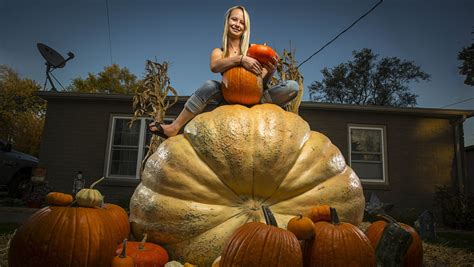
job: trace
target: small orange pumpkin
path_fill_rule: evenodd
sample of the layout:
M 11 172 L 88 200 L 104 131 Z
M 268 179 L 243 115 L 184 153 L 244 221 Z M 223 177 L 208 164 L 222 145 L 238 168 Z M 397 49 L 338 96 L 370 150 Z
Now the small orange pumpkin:
M 59 192 L 51 192 L 47 194 L 46 199 L 46 203 L 50 205 L 57 206 L 65 206 L 70 205 L 73 201 L 73 197 L 72 195 Z
M 231 104 L 235 104 L 252 105 L 259 103 L 263 94 L 263 82 L 261 76 L 257 76 L 253 73 L 247 70 L 243 67 L 234 67 L 224 72 L 222 80 L 222 90 L 223 96 L 226 101 Z
M 312 238 L 314 235 L 314 224 L 312 220 L 307 217 L 300 215 L 296 216 L 298 217 L 292 217 L 294 218 L 290 219 L 287 225 L 287 230 L 288 230 L 294 234 L 299 240 L 303 240 Z
M 114 257 L 112 262 L 111 267 L 132 267 L 135 265 L 134 260 L 133 258 L 127 255 L 127 251 L 126 249 L 127 243 L 127 239 L 125 239 L 123 240 L 123 244 L 121 247 L 121 253 L 118 255 Z
M 317 205 L 312 208 L 311 209 L 307 215 L 314 223 L 321 221 L 325 221 L 330 222 L 331 220 L 331 207 L 328 205 L 323 204 L 321 205 Z
M 321 221 L 315 223 L 315 238 L 309 240 L 308 246 L 305 246 L 305 266 L 344 266 L 365 267 L 376 266 L 375 252 L 368 239 L 360 229 L 349 223 L 340 222 L 335 208 L 331 208 L 331 222 Z
M 156 244 L 146 242 L 147 234 L 145 234 L 141 242 L 128 242 L 128 246 L 127 255 L 133 258 L 134 261 L 137 266 L 146 267 L 162 267 L 168 262 L 169 258 L 167 251 L 162 247 Z M 117 255 L 123 253 L 121 245 L 116 250 Z
M 277 56 L 276 52 L 270 47 L 265 44 L 261 45 L 262 44 L 256 44 L 250 46 L 246 54 L 250 57 L 257 59 L 260 63 L 265 64 L 266 64 L 272 61 L 272 58 L 276 58 Z
M 405 258 L 403 262 L 403 266 L 422 266 L 423 260 L 423 250 L 421 238 L 415 230 L 415 229 L 408 225 L 398 222 L 393 218 L 385 214 L 383 215 L 379 215 L 377 216 L 383 219 L 372 223 L 366 231 L 366 235 L 370 242 L 373 248 L 376 249 L 381 238 L 384 230 L 388 223 L 396 223 L 406 231 L 412 236 L 412 241 L 406 253 Z

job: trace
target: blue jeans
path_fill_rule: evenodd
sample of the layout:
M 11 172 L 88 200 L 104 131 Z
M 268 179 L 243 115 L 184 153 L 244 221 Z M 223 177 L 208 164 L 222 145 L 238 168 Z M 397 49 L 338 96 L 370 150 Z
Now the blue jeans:
M 195 92 L 186 102 L 184 107 L 193 114 L 200 114 L 211 101 L 215 101 L 222 104 L 224 100 L 221 89 L 221 83 L 214 80 L 208 80 L 199 88 Z M 292 80 L 288 80 L 282 82 L 271 88 L 264 91 L 261 99 L 261 103 L 272 103 L 281 106 L 283 106 L 287 104 L 297 96 L 299 86 L 297 82 Z

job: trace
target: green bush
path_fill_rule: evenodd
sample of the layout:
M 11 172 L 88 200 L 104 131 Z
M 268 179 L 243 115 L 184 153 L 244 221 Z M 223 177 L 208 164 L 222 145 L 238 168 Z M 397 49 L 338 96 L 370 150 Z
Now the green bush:
M 435 193 L 434 202 L 436 207 L 440 210 L 443 224 L 446 226 L 458 229 L 470 230 L 474 229 L 474 195 L 470 194 L 464 194 L 460 192 L 456 189 L 446 186 L 438 186 Z

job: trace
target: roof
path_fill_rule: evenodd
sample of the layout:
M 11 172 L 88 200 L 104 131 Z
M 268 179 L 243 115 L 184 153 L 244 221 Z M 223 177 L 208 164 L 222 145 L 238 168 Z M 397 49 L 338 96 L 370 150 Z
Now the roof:
M 346 112 L 355 112 L 382 113 L 404 115 L 409 115 L 424 116 L 438 118 L 451 118 L 455 117 L 466 118 L 474 117 L 474 110 L 447 109 L 433 108 L 394 107 L 388 106 L 361 105 L 341 104 L 333 104 L 308 101 L 302 101 L 299 109 L 308 110 L 330 110 Z M 46 100 L 62 100 L 66 99 L 77 100 L 83 100 L 118 101 L 131 102 L 133 96 L 129 95 L 114 94 L 92 93 L 62 92 L 38 91 L 37 95 Z M 190 96 L 178 96 L 178 102 L 184 103 Z

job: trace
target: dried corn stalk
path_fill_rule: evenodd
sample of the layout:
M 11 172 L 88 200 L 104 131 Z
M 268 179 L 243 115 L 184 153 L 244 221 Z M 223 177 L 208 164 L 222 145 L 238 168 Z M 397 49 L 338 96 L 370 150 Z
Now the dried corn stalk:
M 299 85 L 298 96 L 285 106 L 285 110 L 298 114 L 299 106 L 300 106 L 304 90 L 303 81 L 303 77 L 297 67 L 298 65 L 296 59 L 294 58 L 295 50 L 292 52 L 284 49 L 283 53 L 280 57 L 278 62 L 276 71 L 279 77 L 279 78 L 273 77 L 270 84 L 273 86 L 283 81 L 288 80 L 295 80 Z
M 146 75 L 142 83 L 141 92 L 136 92 L 133 98 L 133 105 L 134 115 L 130 123 L 130 128 L 134 121 L 141 117 L 146 116 L 150 117 L 157 122 L 162 122 L 165 117 L 166 111 L 178 101 L 178 96 L 177 92 L 170 84 L 170 80 L 167 74 L 168 68 L 168 62 L 165 61 L 161 64 L 147 59 L 145 68 L 146 72 Z M 162 141 L 160 137 L 156 135 L 153 135 L 148 146 L 148 152 L 143 160 L 140 175 L 146 161 L 156 150 Z M 170 92 L 173 98 L 167 97 Z

